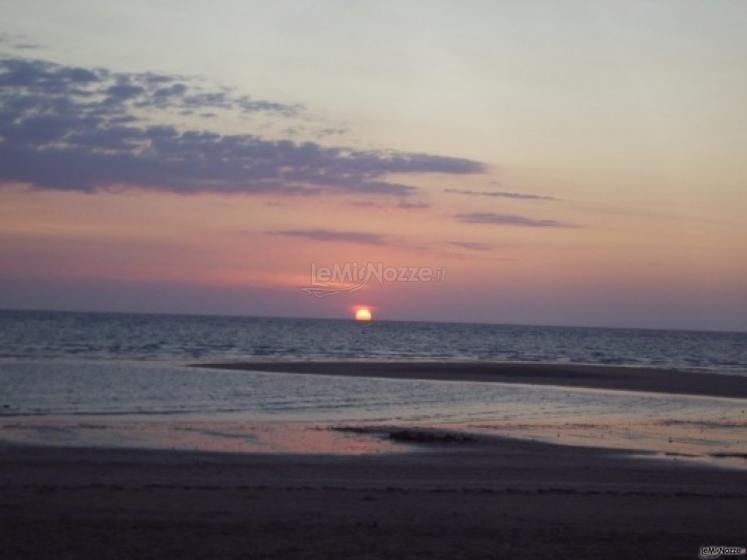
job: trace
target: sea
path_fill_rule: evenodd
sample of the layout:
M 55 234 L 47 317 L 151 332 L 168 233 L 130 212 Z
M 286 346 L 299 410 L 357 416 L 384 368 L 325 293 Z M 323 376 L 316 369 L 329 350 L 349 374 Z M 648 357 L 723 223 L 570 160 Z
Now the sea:
M 640 448 L 673 457 L 725 455 L 739 457 L 747 443 L 747 420 L 745 400 L 477 382 L 408 380 L 216 370 L 198 366 L 209 362 L 335 360 L 340 361 L 469 361 L 596 364 L 649 367 L 747 376 L 747 333 L 415 322 L 332 320 L 151 314 L 21 311 L 0 311 L 0 442 L 50 445 L 156 447 L 246 452 L 386 452 L 390 445 L 329 436 L 326 428 L 353 425 L 428 425 L 566 443 Z

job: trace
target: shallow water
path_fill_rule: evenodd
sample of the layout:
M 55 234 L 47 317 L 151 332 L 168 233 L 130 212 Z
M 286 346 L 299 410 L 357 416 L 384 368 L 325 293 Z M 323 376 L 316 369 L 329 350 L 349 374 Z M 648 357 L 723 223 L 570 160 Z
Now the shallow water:
M 398 444 L 372 436 L 328 430 L 332 425 L 428 425 L 569 443 L 643 449 L 676 456 L 744 453 L 747 439 L 746 401 L 521 385 L 333 377 L 187 368 L 184 364 L 201 361 L 307 359 L 354 360 L 469 360 L 608 364 L 693 369 L 708 372 L 747 375 L 747 334 L 640 330 L 389 322 L 358 324 L 351 321 L 120 314 L 1 311 L 0 316 L 0 440 L 53 445 L 90 445 L 245 451 L 369 453 L 402 449 Z
M 746 462 L 735 455 L 747 453 L 747 404 L 746 400 L 510 384 L 388 379 L 215 370 L 155 362 L 120 362 L 96 360 L 52 361 L 16 360 L 2 363 L 0 382 L 3 386 L 0 438 L 9 441 L 42 444 L 153 447 L 226 451 L 371 453 L 401 449 L 397 444 L 376 437 L 336 433 L 327 428 L 336 425 L 366 425 L 433 426 L 564 443 L 647 450 L 673 457 L 727 455 L 719 459 L 722 463 L 740 466 Z

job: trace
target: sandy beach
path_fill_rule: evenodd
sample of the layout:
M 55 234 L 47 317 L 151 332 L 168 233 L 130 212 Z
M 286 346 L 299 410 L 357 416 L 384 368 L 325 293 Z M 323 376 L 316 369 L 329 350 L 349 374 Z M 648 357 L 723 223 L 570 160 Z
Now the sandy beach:
M 510 383 L 572 387 L 735 398 L 747 399 L 747 376 L 716 374 L 650 368 L 622 367 L 594 365 L 469 362 L 442 362 L 302 361 L 280 361 L 266 362 L 257 361 L 253 362 L 236 362 L 192 364 L 197 367 L 220 369 L 361 377 Z
M 280 559 L 381 558 L 696 558 L 699 546 L 711 544 L 744 544 L 747 471 L 720 470 L 671 461 L 645 460 L 616 451 L 493 438 L 470 442 L 445 440 L 418 446 L 419 452 L 386 453 L 374 456 L 200 453 L 146 450 L 63 448 L 4 445 L 0 454 L 0 514 L 5 554 L 9 558 L 133 558 L 276 558 Z
M 295 559 L 403 558 L 408 559 L 497 558 L 695 558 L 701 545 L 744 546 L 747 473 L 744 439 L 747 378 L 694 372 L 594 366 L 417 362 L 255 362 L 195 365 L 201 368 L 127 369 L 136 386 L 150 396 L 180 386 L 195 387 L 183 395 L 242 391 L 244 402 L 261 387 L 276 386 L 283 389 L 261 394 L 281 408 L 265 417 L 249 411 L 235 413 L 149 414 L 74 411 L 68 414 L 7 414 L 0 423 L 0 521 L 5 553 L 9 558 L 200 559 L 216 558 Z M 490 393 L 491 414 L 446 421 L 420 420 L 416 410 L 403 420 L 401 411 L 422 406 L 427 416 L 449 403 L 442 394 L 457 391 L 458 402 L 469 408 L 468 390 Z M 423 395 L 391 413 L 383 404 L 370 415 L 315 416 L 307 411 L 349 400 L 355 385 L 369 400 L 386 403 L 397 392 Z M 527 412 L 504 416 L 512 405 L 505 395 L 514 395 Z M 298 402 L 300 416 L 288 415 L 282 407 Z M 113 366 L 86 375 L 89 384 Z M 616 407 L 610 394 L 637 408 Z M 293 390 L 309 395 L 289 402 Z M 162 376 L 162 386 L 142 384 Z M 363 382 L 371 377 L 384 378 L 373 385 Z

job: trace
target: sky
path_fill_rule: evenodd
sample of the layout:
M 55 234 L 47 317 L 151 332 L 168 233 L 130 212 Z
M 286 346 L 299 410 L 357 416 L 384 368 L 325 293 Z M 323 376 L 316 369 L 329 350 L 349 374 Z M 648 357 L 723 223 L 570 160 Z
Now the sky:
M 734 330 L 747 330 L 747 54 L 747 4 L 730 0 L 469 2 L 443 1 L 196 2 L 0 1 L 0 308 L 128 311 L 348 318 L 358 306 L 370 306 L 376 319 Z M 345 276 L 345 266 L 387 272 L 362 279 Z

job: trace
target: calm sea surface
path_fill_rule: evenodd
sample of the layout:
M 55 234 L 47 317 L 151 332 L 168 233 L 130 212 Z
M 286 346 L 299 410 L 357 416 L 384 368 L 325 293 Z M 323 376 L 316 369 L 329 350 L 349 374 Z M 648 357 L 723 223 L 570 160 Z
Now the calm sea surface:
M 474 360 L 521 362 L 584 363 L 690 369 L 747 374 L 747 333 L 692 332 L 682 331 L 400 322 L 376 322 L 364 324 L 346 320 L 291 319 L 91 313 L 33 312 L 0 311 L 0 359 L 89 360 L 135 360 L 185 362 L 254 359 Z
M 743 400 L 484 383 L 354 378 L 184 368 L 188 364 L 213 361 L 303 359 L 344 360 L 469 360 L 606 364 L 690 369 L 708 372 L 747 375 L 747 333 L 729 333 L 395 322 L 356 323 L 352 321 L 123 314 L 1 311 L 0 316 L 0 440 L 61 445 L 99 445 L 160 446 L 226 450 L 317 450 L 324 448 L 308 442 L 320 431 L 302 431 L 291 445 L 287 436 L 271 438 L 267 426 L 279 423 L 419 423 L 470 426 L 523 437 L 558 438 L 575 443 L 597 444 L 601 433 L 609 446 L 617 433 L 617 445 L 708 454 L 708 450 L 743 453 L 747 436 L 747 417 Z

